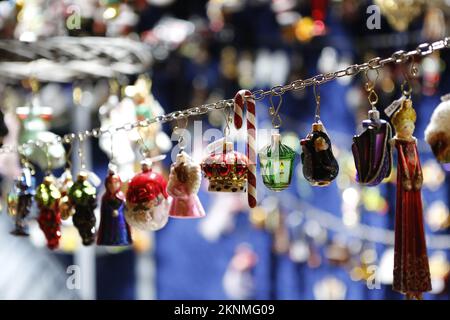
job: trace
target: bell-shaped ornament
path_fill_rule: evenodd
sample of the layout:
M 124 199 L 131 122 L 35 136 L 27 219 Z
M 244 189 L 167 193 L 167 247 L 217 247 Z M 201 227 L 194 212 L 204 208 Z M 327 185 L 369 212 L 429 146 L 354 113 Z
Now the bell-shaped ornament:
M 247 182 L 248 160 L 246 156 L 234 150 L 233 142 L 225 141 L 223 145 L 222 151 L 212 151 L 202 163 L 201 166 L 203 172 L 205 176 L 209 181 L 209 185 L 208 190 L 214 192 L 246 192 Z
M 111 168 L 105 181 L 105 186 L 106 190 L 102 198 L 100 211 L 101 213 L 100 223 L 97 236 L 97 245 L 110 246 L 124 246 L 131 245 L 132 243 L 130 228 L 125 219 L 125 196 L 121 190 L 122 182 L 118 174 Z
M 281 142 L 281 137 L 278 132 L 271 135 L 271 143 L 263 148 L 259 153 L 259 160 L 263 182 L 268 189 L 275 191 L 281 191 L 287 188 L 291 181 L 294 167 L 295 151 Z
M 92 244 L 95 242 L 96 228 L 95 230 L 96 218 L 94 212 L 97 205 L 96 194 L 96 189 L 88 180 L 88 173 L 84 172 L 80 172 L 78 175 L 76 180 L 70 188 L 68 193 L 70 201 L 74 206 L 75 212 L 72 218 L 73 223 L 78 230 L 81 237 L 83 245 L 87 246 Z
M 8 212 L 10 216 L 14 217 L 15 221 L 15 229 L 11 231 L 11 234 L 18 236 L 29 236 L 27 223 L 26 219 L 30 213 L 34 195 L 35 195 L 35 180 L 29 167 L 23 167 L 22 170 L 21 175 L 14 180 L 14 184 L 8 196 L 7 202 L 8 206 Z
M 195 163 L 187 153 L 182 151 L 177 155 L 176 162 L 171 166 L 167 190 L 168 194 L 172 197 L 169 213 L 170 217 L 175 218 L 200 218 L 205 216 L 205 211 L 197 195 L 201 182 L 201 168 L 199 164 Z
M 126 195 L 126 209 L 125 214 L 126 220 L 130 226 L 143 230 L 150 230 L 155 231 L 164 227 L 168 221 L 168 214 L 167 201 L 168 195 L 166 189 L 167 183 L 163 176 L 153 171 L 151 167 L 152 163 L 150 159 L 146 159 L 141 163 L 142 171 L 134 176 L 129 183 Z
M 312 130 L 304 140 L 303 138 L 300 142 L 302 148 L 301 161 L 302 159 L 304 177 L 314 186 L 327 186 L 335 179 L 339 171 L 339 166 L 333 154 L 332 149 L 331 142 L 322 123 L 320 121 L 313 123 Z
M 57 248 L 59 245 L 59 241 L 61 237 L 61 217 L 59 209 L 59 201 L 61 198 L 61 194 L 56 185 L 54 177 L 49 175 L 45 177 L 42 183 L 38 186 L 35 197 L 39 210 L 38 222 L 40 228 L 43 232 L 47 240 L 47 247 L 52 250 Z
M 378 110 L 369 110 L 369 119 L 363 121 L 363 126 L 366 130 L 360 134 L 353 137 L 352 151 L 357 172 L 356 181 L 363 185 L 374 186 L 379 184 L 382 180 L 390 175 L 392 167 L 392 152 L 390 142 L 392 135 L 392 130 L 390 124 L 380 118 Z

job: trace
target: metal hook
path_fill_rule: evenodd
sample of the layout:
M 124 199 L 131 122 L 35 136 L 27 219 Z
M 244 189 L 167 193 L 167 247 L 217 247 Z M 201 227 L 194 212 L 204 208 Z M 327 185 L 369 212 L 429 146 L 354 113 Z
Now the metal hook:
M 377 69 L 367 69 L 365 72 L 366 81 L 365 85 L 365 89 L 368 93 L 368 99 L 369 103 L 371 106 L 372 110 L 376 110 L 376 105 L 378 101 L 378 96 L 376 92 L 375 91 L 375 84 L 379 77 L 379 70 Z M 376 72 L 376 76 L 374 81 L 371 80 L 368 74 L 370 70 L 375 70 Z
M 271 94 L 269 100 L 271 105 L 269 108 L 269 115 L 272 116 L 272 124 L 275 129 L 278 129 L 281 125 L 282 124 L 282 120 L 279 114 L 283 99 L 283 96 L 278 94 Z M 276 108 L 274 105 L 273 98 L 274 96 L 279 96 L 279 100 Z
M 141 154 L 144 158 L 148 158 L 150 155 L 150 150 L 146 144 L 139 130 L 137 128 L 137 132 L 139 136 L 139 140 L 138 140 L 141 145 L 139 149 L 139 150 Z
M 81 170 L 85 170 L 85 162 L 83 150 L 82 151 L 83 147 L 84 139 L 83 134 L 79 133 L 81 134 L 78 134 L 79 145 L 78 148 L 78 154 L 80 161 L 80 166 Z
M 225 141 L 230 131 L 230 124 L 232 119 L 231 116 L 231 109 L 229 105 L 228 105 L 223 108 L 223 111 L 225 119 L 224 135 Z
M 318 84 L 314 83 L 313 90 L 316 103 L 315 117 L 315 121 L 316 123 L 320 121 L 320 101 L 321 103 L 320 96 L 320 90 L 316 90 L 317 85 Z
M 179 135 L 178 142 L 179 148 L 180 148 L 179 152 L 181 153 L 185 148 L 186 147 L 186 143 L 184 142 L 184 138 L 183 131 L 186 130 L 188 123 L 188 118 L 186 117 L 184 117 L 177 120 L 177 123 L 173 130 L 173 133 Z M 180 126 L 179 121 L 182 120 L 183 120 L 182 124 Z
M 414 59 L 411 59 L 410 72 L 411 77 L 408 74 L 405 70 L 405 68 L 402 68 L 402 72 L 404 77 L 404 79 L 401 85 L 401 89 L 402 93 L 405 97 L 410 98 L 412 92 L 412 88 L 410 80 L 412 80 L 410 78 L 413 77 L 413 78 L 417 76 L 418 70 L 415 63 Z
M 45 143 L 45 152 L 44 150 L 46 157 L 47 163 L 46 174 L 47 176 L 51 174 L 51 161 L 49 152 L 50 142 L 46 142 L 48 143 Z

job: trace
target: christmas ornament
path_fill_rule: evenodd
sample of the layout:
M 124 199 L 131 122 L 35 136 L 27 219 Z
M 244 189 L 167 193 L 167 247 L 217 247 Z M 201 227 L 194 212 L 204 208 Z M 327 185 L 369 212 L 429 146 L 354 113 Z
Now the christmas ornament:
M 38 93 L 39 85 L 35 79 L 29 79 L 28 81 L 32 91 L 32 95 L 31 104 L 26 106 L 16 108 L 16 113 L 21 123 L 21 130 L 19 143 L 24 144 L 31 140 L 46 146 L 48 150 L 44 150 L 36 144 L 26 145 L 23 150 L 24 156 L 32 162 L 36 164 L 42 169 L 46 169 L 49 163 L 48 158 L 50 156 L 50 165 L 51 169 L 61 168 L 64 164 L 65 156 L 65 151 L 62 143 L 57 140 L 58 136 L 49 131 L 49 122 L 52 118 L 52 108 L 48 107 L 42 106 L 39 100 Z
M 248 160 L 247 165 L 247 181 L 248 179 L 247 187 L 248 203 L 250 208 L 254 208 L 257 204 L 256 177 L 256 125 L 255 102 L 251 92 L 248 90 L 241 90 L 234 96 L 234 122 L 236 129 L 241 129 L 243 122 L 243 113 L 244 105 L 248 106 L 246 114 L 247 120 L 247 138 L 246 155 Z
M 141 167 L 142 171 L 134 176 L 129 183 L 126 195 L 126 209 L 125 214 L 127 222 L 132 226 L 142 230 L 151 230 L 155 231 L 164 227 L 168 221 L 168 213 L 166 207 L 168 195 L 166 189 L 167 183 L 163 176 L 153 171 L 151 167 L 153 162 L 159 158 L 147 158 L 141 162 Z
M 327 186 L 335 179 L 339 171 L 339 166 L 333 154 L 331 143 L 324 126 L 320 120 L 320 95 L 317 95 L 315 90 L 316 86 L 314 86 L 314 90 L 316 101 L 316 110 L 315 121 L 312 125 L 312 131 L 308 134 L 306 138 L 301 140 L 300 144 L 302 148 L 301 161 L 302 159 L 304 177 L 314 186 Z
M 281 126 L 281 119 L 279 115 L 279 110 L 282 100 L 281 95 L 277 109 L 273 106 L 273 96 L 270 97 L 271 105 L 269 112 L 272 117 L 272 123 L 277 131 L 271 135 L 271 143 L 261 149 L 259 153 L 259 160 L 263 182 L 266 187 L 274 191 L 281 191 L 287 188 L 290 184 L 294 168 L 294 161 L 296 154 L 294 150 L 281 142 L 281 137 L 277 129 Z
M 125 218 L 125 196 L 121 190 L 122 182 L 119 176 L 111 165 L 107 178 L 105 180 L 105 186 L 106 190 L 101 201 L 101 216 L 97 239 L 97 245 L 114 246 L 126 246 L 132 244 L 131 232 Z
M 21 175 L 15 179 L 13 187 L 11 191 L 8 195 L 7 203 L 8 205 L 8 211 L 9 215 L 15 218 L 15 229 L 10 233 L 17 236 L 28 236 L 28 228 L 26 220 L 30 213 L 33 197 L 35 194 L 35 180 L 33 176 L 34 171 L 28 162 L 23 159 L 23 165 Z
M 202 205 L 197 195 L 201 182 L 201 167 L 191 159 L 187 153 L 181 150 L 177 155 L 175 163 L 171 166 L 167 190 L 168 194 L 173 197 L 169 212 L 170 217 L 177 218 L 200 218 L 206 216 Z
M 437 106 L 433 112 L 429 123 L 425 131 L 425 139 L 430 146 L 436 159 L 441 163 L 450 163 L 450 94 L 447 94 L 441 97 L 441 103 Z
M 368 77 L 368 73 L 366 70 L 366 79 L 367 77 L 366 90 L 369 92 L 368 99 L 372 109 L 368 112 L 369 119 L 363 121 L 362 124 L 365 130 L 360 134 L 353 137 L 352 151 L 357 172 L 356 177 L 356 181 L 363 185 L 374 186 L 379 184 L 382 180 L 390 175 L 392 167 L 392 154 L 390 142 L 392 135 L 392 130 L 390 124 L 380 118 L 380 114 L 375 105 L 378 101 L 378 97 L 374 89 L 374 84 Z M 377 72 L 378 79 L 378 69 Z
M 77 228 L 82 239 L 82 243 L 86 246 L 94 243 L 96 230 L 95 231 L 96 218 L 94 212 L 97 205 L 96 196 L 96 189 L 88 180 L 88 173 L 85 171 L 81 171 L 78 175 L 76 180 L 70 188 L 68 194 L 69 198 L 75 209 L 75 212 L 72 219 L 75 226 Z
M 412 102 L 408 94 L 392 118 L 392 122 L 396 131 L 393 142 L 398 152 L 397 185 L 396 202 L 394 272 L 393 289 L 406 294 L 408 299 L 422 299 L 422 293 L 431 290 L 431 283 L 424 229 L 421 191 L 423 176 L 418 152 L 416 139 L 413 135 L 416 118 L 416 113 L 412 106 Z
M 44 178 L 42 183 L 38 186 L 35 197 L 39 210 L 38 223 L 47 240 L 47 247 L 52 250 L 57 248 L 59 245 L 59 240 L 61 236 L 61 232 L 60 228 L 61 222 L 61 217 L 59 209 L 59 201 L 61 197 L 61 194 L 56 185 L 54 177 L 49 175 Z
M 422 10 L 423 1 L 419 0 L 399 0 L 395 1 L 389 0 L 375 0 L 375 3 L 379 8 L 384 16 L 386 16 L 388 22 L 396 31 L 401 32 L 406 30 L 411 22 L 417 17 L 421 14 Z
M 209 184 L 208 191 L 215 192 L 245 192 L 247 184 L 248 164 L 248 160 L 246 156 L 234 150 L 234 146 L 232 142 L 224 140 L 222 146 L 222 152 L 218 151 L 212 151 L 207 158 L 203 160 L 201 167 L 205 177 L 209 180 Z

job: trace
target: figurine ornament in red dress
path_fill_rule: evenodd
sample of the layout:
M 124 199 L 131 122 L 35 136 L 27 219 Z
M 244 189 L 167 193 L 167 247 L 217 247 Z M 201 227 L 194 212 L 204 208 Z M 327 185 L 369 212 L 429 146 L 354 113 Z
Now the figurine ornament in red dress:
M 392 122 L 396 131 L 393 141 L 398 152 L 397 182 L 395 228 L 395 248 L 393 278 L 393 289 L 406 294 L 407 299 L 422 299 L 422 293 L 431 290 L 431 283 L 424 228 L 421 192 L 423 177 L 417 147 L 416 139 L 413 134 L 415 128 L 416 114 L 410 99 L 406 98 L 392 118 Z

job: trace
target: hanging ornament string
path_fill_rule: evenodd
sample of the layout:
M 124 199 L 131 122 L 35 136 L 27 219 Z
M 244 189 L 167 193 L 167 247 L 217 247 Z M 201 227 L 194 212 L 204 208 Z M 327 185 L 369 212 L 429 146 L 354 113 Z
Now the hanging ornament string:
M 376 75 L 375 79 L 373 81 L 370 79 L 369 72 L 372 69 L 369 69 L 365 71 L 365 79 L 366 77 L 365 90 L 367 91 L 369 104 L 371 105 L 372 110 L 376 110 L 376 105 L 378 102 L 378 96 L 375 90 L 375 86 L 377 81 L 379 77 L 379 73 L 378 69 L 375 69 Z
M 271 95 L 269 99 L 270 101 L 269 114 L 272 118 L 272 122 L 273 128 L 277 129 L 281 127 L 282 123 L 282 120 L 280 115 L 279 114 L 280 109 L 283 101 L 283 97 L 284 96 L 276 94 L 278 95 Z M 273 100 L 275 96 L 279 98 L 277 106 L 275 107 Z
M 432 43 L 423 43 L 417 46 L 417 48 L 410 51 L 401 50 L 394 52 L 391 56 L 386 58 L 376 57 L 364 63 L 351 65 L 337 71 L 320 74 L 314 76 L 306 79 L 297 79 L 286 85 L 277 85 L 268 90 L 260 89 L 246 94 L 246 97 L 251 97 L 254 101 L 258 101 L 262 100 L 268 96 L 281 96 L 288 92 L 293 91 L 302 90 L 309 86 L 318 85 L 343 77 L 354 76 L 369 69 L 379 69 L 389 64 L 401 64 L 411 57 L 423 57 L 440 50 L 450 48 L 450 36 Z M 154 123 L 164 123 L 173 121 L 183 117 L 187 117 L 203 115 L 215 110 L 224 109 L 227 105 L 234 104 L 234 99 L 227 99 L 194 107 L 176 111 L 165 115 L 161 115 L 151 119 L 147 119 L 132 123 L 128 123 L 114 129 L 117 131 L 123 130 L 130 131 L 138 127 L 147 127 Z M 56 138 L 57 142 L 67 141 L 69 143 L 77 139 L 81 138 L 93 137 L 97 138 L 109 131 L 101 128 L 95 128 L 83 132 L 66 134 L 65 136 Z M 13 153 L 19 150 L 19 146 L 4 145 L 0 149 L 0 153 Z M 36 146 L 39 141 L 30 141 L 20 146 L 23 148 Z
M 317 85 L 315 83 L 313 87 L 313 88 L 315 100 L 316 101 L 315 118 L 315 123 L 319 123 L 320 121 L 320 104 L 321 100 L 320 95 L 320 90 L 316 89 Z

